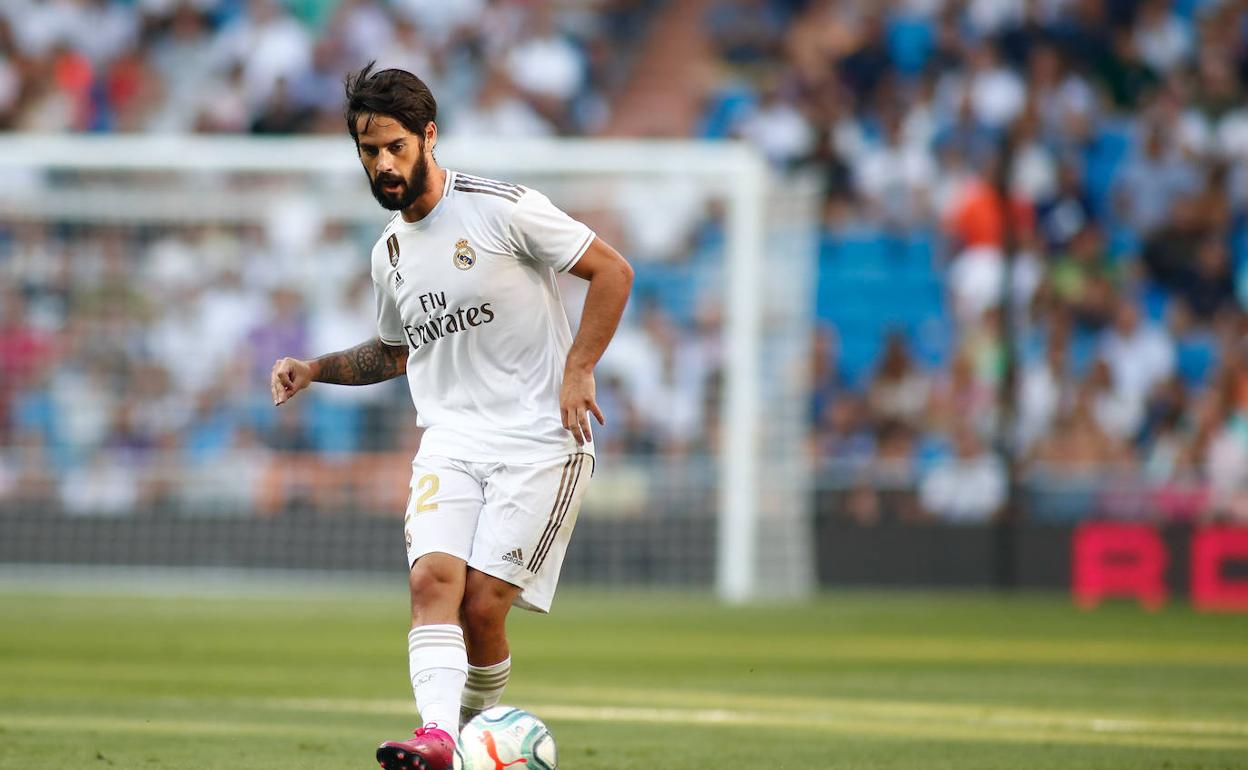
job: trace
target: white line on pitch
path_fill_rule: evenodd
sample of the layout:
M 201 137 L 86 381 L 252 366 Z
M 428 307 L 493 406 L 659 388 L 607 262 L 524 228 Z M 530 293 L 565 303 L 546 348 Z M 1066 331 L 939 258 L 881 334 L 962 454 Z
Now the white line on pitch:
M 1168 722 L 1161 720 L 1142 720 L 983 713 L 976 715 L 967 714 L 962 707 L 952 709 L 942 716 L 934 712 L 917 717 L 900 710 L 889 715 L 876 710 L 855 713 L 852 709 L 816 710 L 802 712 L 748 711 L 734 709 L 622 706 L 598 706 L 528 702 L 520 698 L 516 703 L 551 719 L 568 721 L 738 726 L 752 725 L 803 731 L 873 734 L 877 735 L 943 737 L 990 741 L 1029 742 L 1039 741 L 1115 743 L 1125 745 L 1248 749 L 1248 728 L 1230 723 Z M 313 699 L 265 699 L 246 703 L 278 709 L 367 714 L 415 714 L 410 701 Z

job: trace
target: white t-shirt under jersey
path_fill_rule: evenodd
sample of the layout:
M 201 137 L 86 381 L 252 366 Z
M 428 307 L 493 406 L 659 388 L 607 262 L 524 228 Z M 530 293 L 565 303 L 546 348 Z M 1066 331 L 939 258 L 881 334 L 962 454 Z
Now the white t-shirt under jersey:
M 380 338 L 388 344 L 408 346 L 407 377 L 419 424 L 427 428 L 418 453 L 478 462 L 540 462 L 578 451 L 573 437 L 561 424 L 559 397 L 565 361 L 572 339 L 555 280 L 555 271 L 566 271 L 578 261 L 595 237 L 591 230 L 553 205 L 545 195 L 518 185 L 448 171 L 442 198 L 424 219 L 410 224 L 396 214 L 372 251 L 372 277 L 376 294 Z

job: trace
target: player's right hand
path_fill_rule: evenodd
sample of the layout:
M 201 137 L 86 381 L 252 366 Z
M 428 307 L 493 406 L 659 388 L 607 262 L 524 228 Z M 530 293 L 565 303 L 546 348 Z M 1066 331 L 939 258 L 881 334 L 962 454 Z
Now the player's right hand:
M 280 405 L 291 398 L 298 392 L 311 384 L 313 375 L 310 363 L 298 359 L 287 357 L 276 361 L 273 367 L 271 375 L 271 388 L 275 407 Z

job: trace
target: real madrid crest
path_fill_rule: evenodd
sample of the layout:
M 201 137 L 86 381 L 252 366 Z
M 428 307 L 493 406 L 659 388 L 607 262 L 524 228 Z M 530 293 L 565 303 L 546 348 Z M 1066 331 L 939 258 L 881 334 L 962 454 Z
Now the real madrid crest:
M 389 261 L 392 267 L 397 267 L 399 259 L 399 244 L 397 238 L 397 234 L 391 234 L 387 239 L 386 243 L 389 256 Z
M 453 260 L 456 267 L 461 270 L 467 270 L 473 267 L 477 260 L 475 252 L 469 245 L 467 239 L 461 239 L 456 242 L 456 248 L 453 255 Z

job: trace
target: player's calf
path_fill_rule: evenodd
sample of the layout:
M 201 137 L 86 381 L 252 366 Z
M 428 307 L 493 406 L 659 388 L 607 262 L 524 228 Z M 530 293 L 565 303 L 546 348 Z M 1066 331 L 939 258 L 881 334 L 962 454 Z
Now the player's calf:
M 466 581 L 464 601 L 460 609 L 460 617 L 469 654 L 467 678 L 461 701 L 459 723 L 461 728 L 473 717 L 485 709 L 498 704 L 509 679 L 511 664 L 505 629 L 506 616 L 520 591 L 518 587 L 478 570 L 470 569 Z
M 459 620 L 463 628 L 471 662 L 477 665 L 491 665 L 508 657 L 509 649 L 505 629 L 506 618 L 512 605 L 521 589 L 505 581 L 474 569 L 469 569 L 465 584 L 462 604 L 459 609 Z

